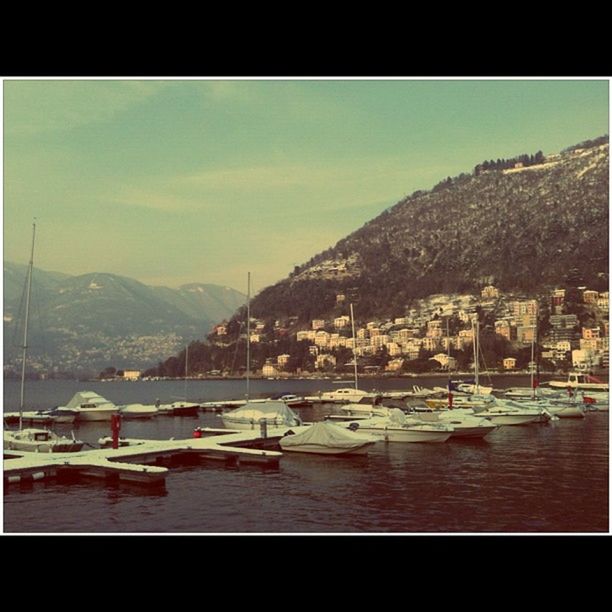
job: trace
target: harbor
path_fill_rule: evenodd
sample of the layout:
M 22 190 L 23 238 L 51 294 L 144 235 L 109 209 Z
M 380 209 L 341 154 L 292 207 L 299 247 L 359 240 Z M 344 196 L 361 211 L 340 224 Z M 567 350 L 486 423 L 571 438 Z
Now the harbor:
M 281 452 L 276 438 L 269 432 L 264 443 L 259 428 L 235 433 L 223 427 L 220 413 L 201 410 L 197 415 L 122 421 L 118 449 L 100 448 L 101 439 L 109 440 L 111 430 L 109 421 L 56 425 L 57 433 L 74 434 L 88 446 L 68 459 L 39 454 L 32 466 L 24 456 L 5 460 L 5 530 L 15 532 L 80 531 L 121 532 L 171 531 L 180 532 L 466 532 L 529 531 L 570 532 L 608 531 L 608 414 L 590 411 L 585 418 L 499 428 L 482 440 L 450 440 L 442 444 L 374 444 L 366 456 L 327 457 Z M 102 383 L 96 389 L 115 402 L 150 402 L 157 397 L 170 398 L 183 386 L 169 381 L 126 384 Z M 67 401 L 75 389 L 85 388 L 79 381 L 47 381 L 32 385 L 31 399 L 40 398 L 37 408 L 51 408 Z M 220 402 L 239 397 L 244 385 L 237 383 L 191 383 L 194 398 Z M 265 397 L 284 392 L 306 395 L 320 391 L 301 381 L 254 381 L 253 396 Z M 317 404 L 295 410 L 305 422 L 321 421 L 330 413 L 341 415 L 341 405 Z M 398 389 L 398 381 L 363 380 L 364 387 Z M 17 390 L 5 383 L 6 409 L 10 409 Z M 422 387 L 434 386 L 435 381 L 425 378 L 417 380 Z M 8 477 L 23 476 L 22 480 L 6 484 Z M 512 386 L 526 382 L 513 377 Z M 70 507 L 70 519 L 61 508 Z M 200 427 L 202 438 L 193 438 Z

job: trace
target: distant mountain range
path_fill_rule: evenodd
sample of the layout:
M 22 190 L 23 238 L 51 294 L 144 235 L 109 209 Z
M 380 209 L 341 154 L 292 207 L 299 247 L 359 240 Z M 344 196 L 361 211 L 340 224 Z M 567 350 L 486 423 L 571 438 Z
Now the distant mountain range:
M 106 273 L 93 273 L 75 276 L 35 269 L 33 275 L 29 341 L 32 366 L 36 368 L 81 371 L 114 366 L 118 368 L 137 368 L 147 366 L 183 346 L 185 342 L 206 336 L 213 324 L 231 316 L 247 300 L 245 295 L 231 288 L 208 284 L 187 284 L 176 289 L 148 286 L 133 279 Z M 18 358 L 25 309 L 23 300 L 27 266 L 4 261 L 4 333 L 5 367 L 15 365 Z

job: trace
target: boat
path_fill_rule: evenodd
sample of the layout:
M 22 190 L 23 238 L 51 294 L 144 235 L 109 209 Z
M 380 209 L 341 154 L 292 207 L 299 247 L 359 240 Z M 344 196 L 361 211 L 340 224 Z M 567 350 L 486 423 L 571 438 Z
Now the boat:
M 279 400 L 285 402 L 286 405 L 292 408 L 301 407 L 311 407 L 313 402 L 301 396 L 298 396 L 294 394 L 282 393 L 272 396 L 268 399 L 275 400 Z
M 52 453 L 57 452 L 76 452 L 81 450 L 84 445 L 82 441 L 64 436 L 60 436 L 49 430 L 37 428 L 27 428 L 14 431 L 4 430 L 4 450 L 11 450 Z
M 349 426 L 354 431 L 364 432 L 388 442 L 419 443 L 442 443 L 447 441 L 451 436 L 454 430 L 452 425 L 441 423 L 426 423 L 417 419 L 409 418 L 399 409 L 391 409 L 389 417 L 375 417 L 351 422 Z
M 116 405 L 93 391 L 77 392 L 66 406 L 58 406 L 54 411 L 60 418 L 64 415 L 71 416 L 75 415 L 78 422 L 88 421 L 110 421 L 113 414 L 117 414 L 119 409 Z
M 547 421 L 551 419 L 551 415 L 544 407 L 534 408 L 528 407 L 512 400 L 497 400 L 495 403 L 484 410 L 475 411 L 476 416 L 487 418 L 493 423 L 497 425 L 522 425 L 531 423 Z
M 298 433 L 292 433 L 291 430 L 279 440 L 279 444 L 283 451 L 330 455 L 347 455 L 366 454 L 371 446 L 377 442 L 378 438 L 368 435 L 361 435 L 331 422 L 315 422 L 313 425 Z
M 162 404 L 156 401 L 155 407 L 160 415 L 173 416 L 197 416 L 201 407 L 198 403 L 190 402 L 183 400 L 179 400 L 168 404 Z
M 447 424 L 453 427 L 451 438 L 477 438 L 482 439 L 497 429 L 499 425 L 493 423 L 488 419 L 484 417 L 476 415 L 472 409 L 455 409 L 435 410 L 424 408 L 415 408 L 415 415 L 422 420 L 428 422 L 435 422 Z
M 378 397 L 377 394 L 371 393 L 362 390 L 346 387 L 348 388 L 341 388 L 321 393 L 320 397 L 320 401 L 334 403 L 357 403 L 364 398 L 368 398 L 373 401 Z
M 225 427 L 229 429 L 247 430 L 258 429 L 263 423 L 267 427 L 296 427 L 301 425 L 301 419 L 283 402 L 279 400 L 270 400 L 261 402 L 248 402 L 242 406 L 233 410 L 226 412 L 218 416 L 222 419 Z
M 153 405 L 145 405 L 138 403 L 130 404 L 119 406 L 119 413 L 122 418 L 131 419 L 136 419 L 151 418 L 155 416 L 159 413 L 159 409 Z
M 548 383 L 549 387 L 566 389 L 569 388 L 576 390 L 597 391 L 609 391 L 609 384 L 602 381 L 596 377 L 586 373 L 578 372 L 569 372 L 567 381 L 549 381 Z
M 85 442 L 58 435 L 46 429 L 32 428 L 23 429 L 23 419 L 25 400 L 25 377 L 27 358 L 27 348 L 29 315 L 33 268 L 36 226 L 33 222 L 31 253 L 28 268 L 24 331 L 23 338 L 19 417 L 19 426 L 17 430 L 3 430 L 4 449 L 37 452 L 68 452 L 81 450 Z

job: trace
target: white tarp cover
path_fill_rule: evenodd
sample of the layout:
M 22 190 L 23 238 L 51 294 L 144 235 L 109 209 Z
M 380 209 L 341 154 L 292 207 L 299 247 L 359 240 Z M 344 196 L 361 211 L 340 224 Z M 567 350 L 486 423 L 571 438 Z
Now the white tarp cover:
M 262 420 L 269 422 L 281 423 L 290 426 L 297 426 L 301 424 L 301 419 L 282 401 L 268 401 L 264 402 L 248 402 L 243 406 L 228 412 L 223 416 L 234 420 L 249 421 L 258 423 Z
M 283 437 L 279 442 L 282 448 L 295 446 L 308 445 L 313 445 L 337 448 L 349 448 L 361 446 L 366 442 L 375 440 L 370 436 L 356 434 L 338 425 L 328 422 L 317 422 L 303 432 L 296 434 Z
M 76 408 L 83 404 L 89 404 L 94 403 L 98 405 L 107 404 L 111 404 L 110 400 L 107 400 L 95 392 L 87 391 L 82 392 L 77 392 L 70 401 L 65 407 L 68 408 Z

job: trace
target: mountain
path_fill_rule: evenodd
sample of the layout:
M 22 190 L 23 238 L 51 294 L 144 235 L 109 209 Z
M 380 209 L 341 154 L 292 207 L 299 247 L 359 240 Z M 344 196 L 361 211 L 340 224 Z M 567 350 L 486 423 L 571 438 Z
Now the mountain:
M 94 273 L 75 276 L 35 269 L 33 274 L 29 342 L 34 367 L 41 369 L 53 367 L 63 370 L 97 369 L 112 365 L 121 368 L 146 366 L 184 345 L 185 341 L 206 335 L 212 324 L 230 316 L 245 300 L 246 296 L 230 288 L 206 284 L 185 285 L 177 289 L 148 286 L 133 279 L 106 273 Z M 18 355 L 18 347 L 21 343 L 24 289 L 27 266 L 4 262 L 4 309 L 5 365 L 14 365 Z
M 279 319 L 294 316 L 303 324 L 316 317 L 324 318 L 337 311 L 336 296 L 342 294 L 357 305 L 359 317 L 403 315 L 412 300 L 433 294 L 474 291 L 491 282 L 504 291 L 536 292 L 561 283 L 573 267 L 583 283 L 598 290 L 608 289 L 608 181 L 609 149 L 607 136 L 570 147 L 555 155 L 523 155 L 512 160 L 485 161 L 471 172 L 445 179 L 429 191 L 415 192 L 302 266 L 297 266 L 291 276 L 259 293 L 252 302 L 251 311 L 254 316 Z

